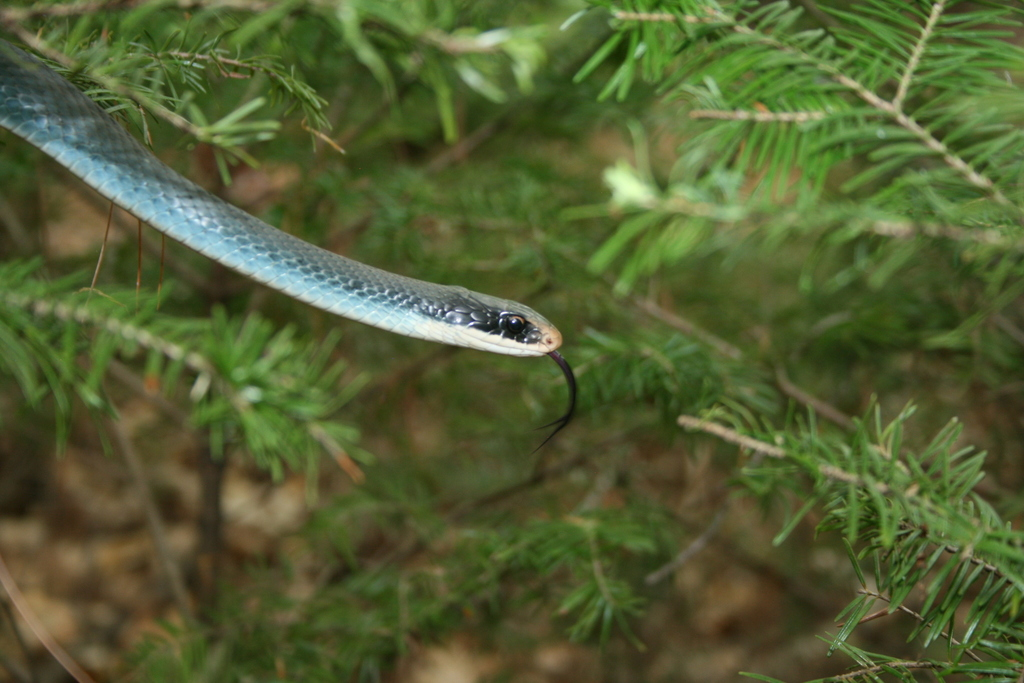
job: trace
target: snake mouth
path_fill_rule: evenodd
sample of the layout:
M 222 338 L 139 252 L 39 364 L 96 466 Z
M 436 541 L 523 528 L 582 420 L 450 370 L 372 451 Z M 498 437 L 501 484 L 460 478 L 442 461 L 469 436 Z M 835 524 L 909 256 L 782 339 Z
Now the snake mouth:
M 541 333 L 541 337 L 538 343 L 543 349 L 545 354 L 551 353 L 559 348 L 562 344 L 562 335 L 558 330 L 552 327 L 540 328 Z

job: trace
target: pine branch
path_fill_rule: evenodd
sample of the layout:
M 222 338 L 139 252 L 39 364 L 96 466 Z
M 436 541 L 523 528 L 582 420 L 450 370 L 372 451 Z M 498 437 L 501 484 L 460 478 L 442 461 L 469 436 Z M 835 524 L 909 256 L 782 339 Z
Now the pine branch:
M 354 442 L 357 432 L 326 418 L 352 398 L 364 382 L 360 379 L 340 390 L 337 383 L 344 364 L 328 360 L 336 336 L 318 347 L 296 341 L 290 328 L 275 333 L 267 323 L 253 316 L 242 322 L 229 319 L 219 312 L 208 326 L 185 320 L 153 319 L 152 305 L 130 323 L 127 309 L 105 298 L 82 302 L 80 297 L 57 294 L 64 283 L 46 285 L 28 280 L 34 266 L 12 263 L 0 269 L 4 290 L 0 295 L 0 344 L 5 350 L 0 367 L 17 377 L 30 401 L 37 401 L 42 388 L 33 373 L 42 373 L 59 406 L 58 425 L 64 424 L 70 414 L 70 389 L 94 409 L 109 409 L 99 385 L 114 354 L 134 355 L 140 348 L 149 351 L 149 372 L 160 372 L 161 384 L 173 388 L 184 369 L 195 375 L 189 392 L 193 424 L 211 428 L 220 447 L 238 435 L 255 460 L 279 478 L 285 464 L 310 470 L 315 466 L 317 452 L 321 444 L 339 461 L 348 456 L 341 444 Z M 81 326 L 91 330 L 85 372 L 67 361 L 87 351 L 77 337 L 66 333 Z M 55 330 L 31 320 L 58 322 Z M 2 335 L 4 322 L 17 334 Z M 16 316 L 14 311 L 27 311 L 33 319 Z M 27 349 L 18 337 L 33 344 Z
M 883 429 L 875 415 L 876 435 L 869 438 L 863 421 L 845 445 L 832 444 L 808 427 L 798 438 L 780 431 L 774 440 L 787 446 L 775 446 L 718 424 L 683 415 L 679 420 L 681 426 L 701 430 L 770 458 L 762 463 L 746 467 L 754 490 L 765 496 L 775 489 L 767 482 L 776 477 L 779 486 L 791 487 L 786 468 L 773 467 L 772 462 L 787 462 L 800 468 L 811 480 L 810 502 L 786 524 L 790 530 L 815 501 L 832 501 L 819 529 L 843 532 L 855 565 L 863 558 L 873 556 L 878 590 L 869 590 L 858 568 L 863 590 L 841 615 L 845 620 L 833 642 L 833 649 L 844 645 L 856 626 L 870 619 L 871 603 L 883 595 L 891 610 L 904 609 L 920 623 L 910 636 L 923 635 L 924 645 L 941 636 L 979 662 L 979 651 L 990 657 L 1009 656 L 1019 632 L 1004 620 L 1024 590 L 1024 534 L 1009 530 L 997 515 L 970 492 L 981 478 L 982 455 L 968 456 L 970 449 L 952 450 L 959 431 L 953 424 L 938 434 L 919 455 L 902 448 L 902 427 L 914 410 L 908 409 Z M 961 627 L 967 635 L 957 640 L 953 628 L 963 603 L 972 604 Z M 903 603 L 918 589 L 925 595 L 920 609 L 904 608 Z
M 751 38 L 782 53 L 789 54 L 829 75 L 834 81 L 850 91 L 874 109 L 894 120 L 897 125 L 913 134 L 924 146 L 940 155 L 945 162 L 971 184 L 984 191 L 999 204 L 1009 206 L 1010 202 L 992 180 L 979 172 L 926 129 L 902 110 L 902 100 L 897 92 L 897 99 L 887 100 L 854 78 L 844 73 L 840 67 L 829 61 L 822 60 L 804 50 L 732 20 L 731 29 L 738 34 Z M 929 37 L 935 22 L 931 20 L 922 32 L 922 44 Z M 905 72 L 908 86 L 916 64 L 909 63 Z M 938 12 L 932 11 L 936 22 L 944 2 L 936 5 Z M 919 59 L 920 51 L 914 54 Z

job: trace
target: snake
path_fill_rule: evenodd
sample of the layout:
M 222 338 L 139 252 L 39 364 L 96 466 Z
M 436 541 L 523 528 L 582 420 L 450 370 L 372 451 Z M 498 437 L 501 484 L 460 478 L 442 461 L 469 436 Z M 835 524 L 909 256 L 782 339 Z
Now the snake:
M 576 382 L 568 362 L 557 352 L 563 336 L 545 317 L 521 303 L 473 291 L 460 286 L 436 284 L 396 274 L 328 251 L 274 227 L 214 195 L 164 164 L 91 99 L 37 58 L 0 39 L 0 126 L 44 153 L 106 199 L 175 241 L 257 282 L 311 306 L 339 316 L 408 337 L 511 356 L 549 356 L 561 367 L 570 393 L 567 413 L 544 427 L 556 426 L 544 443 L 570 422 L 576 404 Z

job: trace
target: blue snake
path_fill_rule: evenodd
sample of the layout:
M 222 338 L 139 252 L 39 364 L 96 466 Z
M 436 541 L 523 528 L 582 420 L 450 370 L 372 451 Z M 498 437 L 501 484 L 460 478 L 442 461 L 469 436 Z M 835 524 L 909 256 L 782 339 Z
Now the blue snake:
M 462 287 L 435 284 L 394 274 L 325 250 L 279 230 L 215 196 L 166 166 L 76 87 L 25 52 L 0 39 L 0 125 L 43 152 L 110 201 L 176 241 L 260 283 L 322 310 L 405 336 L 514 356 L 551 356 L 561 367 L 571 391 L 567 414 L 549 425 L 558 425 L 548 439 L 569 422 L 575 405 L 575 381 L 569 365 L 556 350 L 563 340 L 559 331 L 539 313 L 520 303 L 474 292 Z

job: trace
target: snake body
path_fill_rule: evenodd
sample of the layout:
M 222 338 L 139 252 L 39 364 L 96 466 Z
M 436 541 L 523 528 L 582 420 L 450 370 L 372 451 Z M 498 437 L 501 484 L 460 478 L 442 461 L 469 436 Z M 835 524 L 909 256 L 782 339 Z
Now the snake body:
M 539 313 L 522 304 L 457 287 L 431 283 L 398 275 L 334 254 L 277 229 L 213 195 L 166 166 L 77 88 L 32 56 L 0 40 L 0 125 L 44 152 L 106 198 L 169 237 L 254 280 L 325 311 L 406 336 L 515 356 L 536 356 L 553 353 L 561 343 L 561 333 Z

